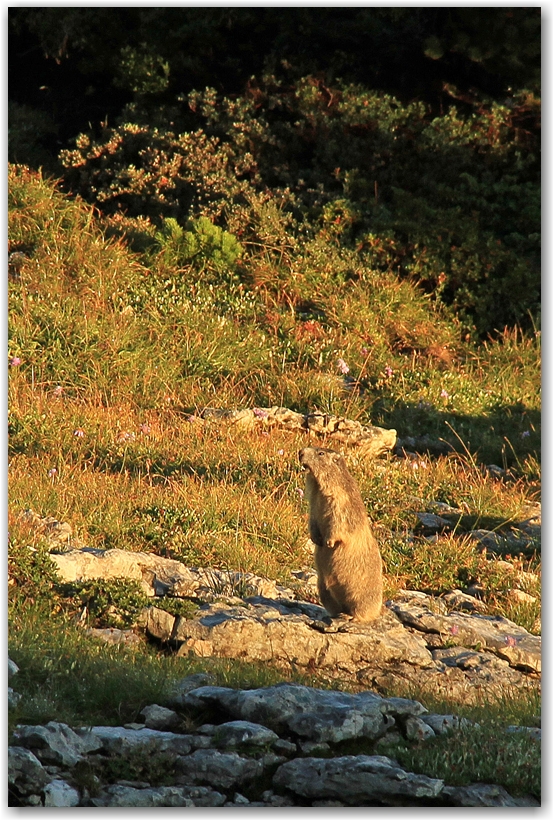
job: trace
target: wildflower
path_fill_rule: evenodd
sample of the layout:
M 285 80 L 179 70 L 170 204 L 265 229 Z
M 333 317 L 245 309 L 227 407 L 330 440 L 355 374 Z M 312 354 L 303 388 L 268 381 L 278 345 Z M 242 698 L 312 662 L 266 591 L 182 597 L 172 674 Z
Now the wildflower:
M 521 438 L 525 438 L 530 436 L 530 431 L 528 430 L 526 430 L 521 433 Z
M 440 395 L 443 398 L 449 398 L 449 393 L 444 389 L 442 389 Z
M 510 635 L 506 635 L 508 636 L 505 636 L 505 642 L 506 646 L 511 647 L 513 647 L 517 645 L 517 641 L 516 637 Z
M 193 414 L 190 415 L 186 417 L 188 418 L 186 420 L 191 423 L 197 420 L 197 417 Z
M 117 440 L 121 442 L 126 441 L 133 440 L 135 439 L 135 435 L 126 431 L 122 431 L 119 435 Z
M 337 361 L 337 366 L 340 373 L 344 375 L 348 374 L 350 369 L 348 365 L 346 363 L 343 358 L 339 358 Z
M 76 428 L 78 429 L 75 429 L 73 435 L 78 438 L 82 438 L 84 435 L 84 430 L 80 428 Z
M 457 635 L 459 632 L 459 627 L 457 624 L 453 624 L 450 628 L 450 633 L 453 635 Z
M 300 499 L 303 499 L 304 495 L 304 490 L 301 488 L 297 488 L 298 496 L 299 494 Z
M 394 372 L 392 368 L 388 365 L 385 368 L 384 372 L 387 378 L 391 378 L 392 377 Z
M 267 418 L 269 413 L 265 410 L 261 408 L 253 408 L 253 412 L 256 417 L 259 418 Z
M 147 423 L 142 423 L 139 428 L 141 433 L 145 434 L 149 434 L 151 431 L 151 426 Z
M 278 451 L 278 455 L 282 456 L 283 454 L 284 456 L 284 451 L 283 449 L 279 449 Z
M 364 356 L 368 356 L 369 352 L 368 348 L 366 347 L 362 347 L 360 351 L 361 355 Z
M 55 477 L 57 473 L 57 469 L 54 467 L 55 468 L 51 468 L 48 472 L 48 476 L 49 478 L 53 478 Z
M 11 359 L 9 363 L 11 367 L 16 367 L 20 365 L 21 365 L 21 360 L 20 358 L 16 356 Z
M 55 389 L 52 391 L 52 395 L 57 398 L 61 396 L 63 392 L 64 388 L 60 385 L 57 385 Z

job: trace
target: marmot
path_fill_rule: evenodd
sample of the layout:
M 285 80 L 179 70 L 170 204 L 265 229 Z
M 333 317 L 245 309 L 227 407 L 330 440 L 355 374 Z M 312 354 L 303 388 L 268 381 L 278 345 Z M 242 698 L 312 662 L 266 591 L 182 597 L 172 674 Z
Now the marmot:
M 299 451 L 299 460 L 303 469 L 307 471 L 306 494 L 310 507 L 309 526 L 310 536 L 315 545 L 315 563 L 318 575 L 318 590 L 322 604 L 333 618 L 343 613 L 351 616 L 353 621 L 371 621 L 379 616 L 382 605 L 382 563 L 379 551 L 358 486 L 348 470 L 345 459 L 340 453 L 327 449 L 308 447 Z

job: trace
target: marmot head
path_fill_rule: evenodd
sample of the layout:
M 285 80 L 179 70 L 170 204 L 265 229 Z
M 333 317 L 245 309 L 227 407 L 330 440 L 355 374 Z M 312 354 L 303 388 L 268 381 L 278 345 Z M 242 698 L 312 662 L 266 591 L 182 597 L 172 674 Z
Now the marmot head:
M 312 447 L 307 447 L 299 451 L 299 459 L 302 469 L 310 472 L 316 478 L 333 474 L 347 470 L 345 460 L 339 452 L 328 449 Z

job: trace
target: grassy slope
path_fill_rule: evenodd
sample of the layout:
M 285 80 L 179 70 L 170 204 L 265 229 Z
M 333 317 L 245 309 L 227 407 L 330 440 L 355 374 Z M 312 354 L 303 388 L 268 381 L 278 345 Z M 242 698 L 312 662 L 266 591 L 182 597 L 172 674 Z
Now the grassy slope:
M 213 272 L 172 265 L 163 254 L 134 255 L 121 243 L 106 241 L 89 207 L 64 199 L 36 175 L 20 169 L 11 171 L 9 248 L 28 253 L 19 281 L 10 282 L 10 355 L 22 361 L 10 368 L 9 391 L 10 426 L 9 520 L 14 552 L 40 546 L 16 515 L 25 507 L 70 522 L 81 538 L 93 546 L 155 551 L 191 563 L 252 571 L 286 581 L 290 570 L 312 565 L 305 543 L 307 508 L 298 491 L 304 483 L 295 463 L 303 436 L 284 432 L 241 432 L 213 423 L 204 426 L 190 418 L 198 408 L 282 405 L 303 411 L 316 409 L 396 428 L 400 436 L 429 434 L 465 444 L 458 456 L 420 459 L 417 464 L 390 456 L 371 463 L 350 459 L 380 537 L 390 595 L 397 587 L 449 590 L 471 576 L 487 587 L 489 608 L 532 629 L 540 610 L 533 604 L 513 604 L 507 595 L 508 574 L 494 562 L 486 561 L 471 542 L 450 538 L 435 544 L 407 537 L 426 501 L 445 501 L 494 526 L 524 518 L 524 507 L 539 493 L 539 340 L 511 332 L 477 349 L 459 341 L 456 323 L 441 315 L 410 284 L 365 267 L 354 251 L 341 249 L 321 232 L 305 242 L 297 258 L 277 261 L 263 248 L 243 260 L 241 282 L 226 276 L 213 283 Z M 75 685 L 108 668 L 139 684 L 116 709 L 130 718 L 148 698 L 145 679 L 170 680 L 192 667 L 180 658 L 160 668 L 155 656 L 86 650 L 68 625 L 60 638 L 47 635 L 15 593 L 12 636 L 14 657 L 28 667 L 29 715 L 51 716 L 64 700 L 60 680 L 68 673 L 64 659 L 75 658 Z M 242 686 L 274 681 L 270 671 L 211 663 L 218 680 Z M 514 480 L 500 483 L 483 472 L 480 464 L 492 462 L 512 467 Z M 110 710 L 118 695 L 112 693 L 89 708 L 117 720 Z M 336 364 L 341 357 L 363 389 L 353 391 Z M 523 694 L 517 702 L 521 723 L 537 710 Z M 84 703 L 67 703 L 68 718 L 83 714 Z M 499 703 L 494 718 L 517 722 Z M 537 557 L 530 568 L 539 573 Z

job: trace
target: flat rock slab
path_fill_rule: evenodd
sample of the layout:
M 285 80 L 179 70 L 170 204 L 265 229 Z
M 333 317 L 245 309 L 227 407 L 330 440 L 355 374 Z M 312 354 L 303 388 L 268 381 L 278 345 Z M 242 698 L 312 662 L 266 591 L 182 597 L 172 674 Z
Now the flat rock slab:
M 530 634 L 522 627 L 503 617 L 459 612 L 452 612 L 446 615 L 433 613 L 428 607 L 392 602 L 390 607 L 404 624 L 426 633 L 435 633 L 453 640 L 464 647 L 475 647 L 492 652 L 507 661 L 511 666 L 541 673 L 541 637 Z
M 374 739 L 381 737 L 398 719 L 408 715 L 420 715 L 426 711 L 425 707 L 416 701 L 399 698 L 385 699 L 371 692 L 352 694 L 336 691 L 316 689 L 299 685 L 283 683 L 272 687 L 254 690 L 235 690 L 224 687 L 201 687 L 188 693 L 183 699 L 183 706 L 202 711 L 208 707 L 218 713 L 238 719 L 260 723 L 278 733 L 288 733 L 300 738 L 320 742 L 338 742 L 348 739 L 362 737 Z
M 101 743 L 91 732 L 81 735 L 75 732 L 66 724 L 51 721 L 44 726 L 18 726 L 13 734 L 19 745 L 27 748 L 34 749 L 38 757 L 46 763 L 60 764 L 64 766 L 75 766 L 89 751 L 98 751 L 101 747 Z
M 328 759 L 306 758 L 289 761 L 281 765 L 274 776 L 273 783 L 276 788 L 288 791 L 303 798 L 337 799 L 350 806 L 357 806 L 376 801 L 394 805 L 397 798 L 426 801 L 437 798 L 443 790 L 444 784 L 442 780 L 407 772 L 387 757 L 381 756 L 356 755 Z

